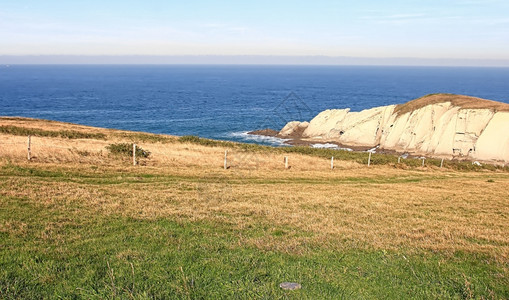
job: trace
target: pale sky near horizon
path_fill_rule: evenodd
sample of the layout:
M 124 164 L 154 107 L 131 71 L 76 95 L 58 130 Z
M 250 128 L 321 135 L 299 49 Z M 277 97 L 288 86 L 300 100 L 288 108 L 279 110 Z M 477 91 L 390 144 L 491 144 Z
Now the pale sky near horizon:
M 412 0 L 362 1 L 266 1 L 140 1 L 97 1 L 47 1 L 2 0 L 0 6 L 0 55 L 291 55 L 311 55 L 373 57 L 457 58 L 464 59 L 509 59 L 509 0 L 483 0 L 416 1 Z

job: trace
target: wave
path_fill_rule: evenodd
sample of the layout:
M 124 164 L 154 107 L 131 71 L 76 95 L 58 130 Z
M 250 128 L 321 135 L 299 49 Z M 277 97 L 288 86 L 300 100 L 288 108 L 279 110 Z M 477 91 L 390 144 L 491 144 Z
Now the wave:
M 248 134 L 249 131 L 242 131 L 240 132 L 232 132 L 228 134 L 228 137 L 233 138 L 236 140 L 250 142 L 254 142 L 254 143 L 267 145 L 274 146 L 290 146 L 284 142 L 288 141 L 289 140 L 276 137 L 265 136 Z

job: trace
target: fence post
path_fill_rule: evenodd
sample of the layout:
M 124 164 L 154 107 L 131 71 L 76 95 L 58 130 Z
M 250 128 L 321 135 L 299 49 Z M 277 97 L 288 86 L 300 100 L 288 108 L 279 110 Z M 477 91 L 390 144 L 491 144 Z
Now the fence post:
M 334 158 L 332 155 L 331 160 L 331 170 L 335 169 L 334 168 Z
M 372 153 L 370 152 L 369 151 L 368 164 L 368 168 L 370 165 L 371 161 L 371 157 Z
M 425 159 L 423 156 L 422 161 L 422 167 L 426 166 L 425 165 Z
M 444 158 L 442 158 L 441 161 L 440 168 L 443 168 Z
M 401 156 L 398 156 L 398 165 L 401 161 Z
M 136 144 L 133 143 L 133 166 L 136 166 Z
M 31 159 L 31 137 L 32 136 L 28 135 L 27 150 L 27 156 L 29 162 Z
M 284 157 L 285 165 L 285 169 L 288 169 L 288 156 L 286 156 Z
M 227 156 L 228 150 L 225 150 L 224 159 L 224 170 L 228 169 L 227 168 Z

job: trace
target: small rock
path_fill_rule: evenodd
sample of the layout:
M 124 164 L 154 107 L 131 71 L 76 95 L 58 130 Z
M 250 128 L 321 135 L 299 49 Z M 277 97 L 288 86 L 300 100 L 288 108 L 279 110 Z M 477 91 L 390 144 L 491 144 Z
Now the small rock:
M 284 282 L 280 284 L 280 288 L 281 288 L 285 290 L 296 290 L 301 289 L 302 286 L 298 283 L 290 282 Z

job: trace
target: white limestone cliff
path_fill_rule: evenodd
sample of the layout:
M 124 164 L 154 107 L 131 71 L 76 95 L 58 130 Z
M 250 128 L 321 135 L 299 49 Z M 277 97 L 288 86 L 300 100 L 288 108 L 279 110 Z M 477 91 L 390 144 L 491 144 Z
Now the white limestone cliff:
M 285 125 L 281 130 L 278 135 L 284 138 L 296 136 L 301 136 L 303 131 L 309 126 L 309 123 L 307 122 L 292 121 Z
M 306 141 L 335 142 L 346 146 L 379 147 L 383 149 L 420 155 L 451 158 L 455 157 L 468 158 L 482 161 L 509 162 L 509 104 L 465 96 L 445 94 L 436 94 L 417 99 L 402 105 L 391 105 L 364 110 L 360 112 L 352 112 L 348 109 L 334 109 L 323 111 L 309 122 L 289 122 L 280 133 L 280 136 L 298 137 Z

